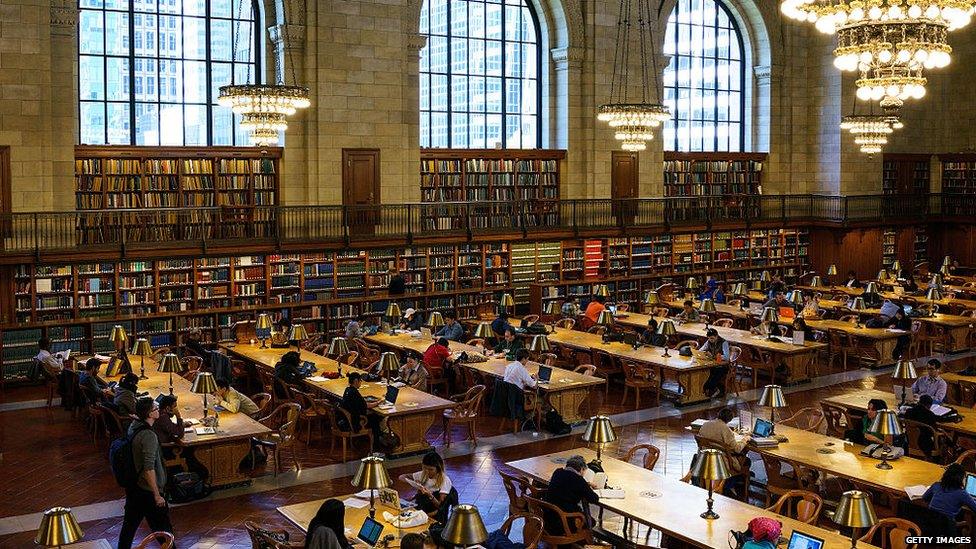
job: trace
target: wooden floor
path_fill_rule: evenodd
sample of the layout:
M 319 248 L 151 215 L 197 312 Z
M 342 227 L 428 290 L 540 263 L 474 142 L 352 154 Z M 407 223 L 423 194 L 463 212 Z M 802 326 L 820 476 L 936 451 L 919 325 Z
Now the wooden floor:
M 92 442 L 80 421 L 61 409 L 32 409 L 0 413 L 0 441 L 3 451 L 0 475 L 5 481 L 0 489 L 0 518 L 41 511 L 55 505 L 77 506 L 113 500 L 122 496 L 107 466 L 107 441 Z M 241 523 L 248 520 L 293 531 L 299 540 L 303 537 L 274 510 L 277 506 L 351 492 L 348 476 L 286 488 L 180 506 L 171 510 L 180 548 L 251 547 Z M 503 522 L 507 514 L 507 498 L 496 470 L 504 461 L 575 447 L 582 444 L 578 437 L 569 436 L 547 441 L 536 441 L 526 435 L 526 443 L 493 450 L 481 450 L 447 460 L 447 469 L 464 502 L 477 504 L 490 530 Z M 618 427 L 619 440 L 604 452 L 621 456 L 632 444 L 648 442 L 659 447 L 663 453 L 655 471 L 677 479 L 685 473 L 696 450 L 695 440 L 683 427 L 704 412 L 677 412 L 665 419 Z M 791 411 L 807 406 L 817 406 L 825 396 L 867 388 L 891 389 L 890 378 L 887 374 L 822 388 L 812 388 L 787 395 Z M 328 441 L 313 439 L 312 445 L 299 450 L 304 469 L 336 462 L 336 456 L 330 454 Z M 633 396 L 625 407 L 621 404 L 622 388 L 615 386 L 605 400 L 602 391 L 595 391 L 591 411 L 615 413 L 633 410 Z M 115 545 L 122 520 L 111 518 L 82 523 L 88 539 L 106 538 Z M 33 531 L 0 537 L 0 547 L 31 547 Z M 482 437 L 501 433 L 501 422 L 493 417 L 479 423 L 479 433 Z M 439 424 L 427 436 L 432 443 L 441 436 Z M 394 475 L 415 467 L 392 469 Z M 455 441 L 464 436 L 460 429 L 454 435 Z M 470 441 L 457 444 L 470 449 Z M 261 469 L 253 474 L 264 475 Z

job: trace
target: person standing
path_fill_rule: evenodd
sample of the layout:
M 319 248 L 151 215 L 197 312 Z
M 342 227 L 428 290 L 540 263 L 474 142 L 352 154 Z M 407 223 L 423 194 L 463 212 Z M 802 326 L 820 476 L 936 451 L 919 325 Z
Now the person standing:
M 405 279 L 395 267 L 389 270 L 390 280 L 388 288 L 388 294 L 391 296 L 400 296 L 406 293 Z
M 126 488 L 126 492 L 123 522 L 119 538 L 118 549 L 130 549 L 136 532 L 144 518 L 152 531 L 173 533 L 167 502 L 162 495 L 162 490 L 166 486 L 167 478 L 166 470 L 163 464 L 161 447 L 153 426 L 160 416 L 158 404 L 152 398 L 141 398 L 136 403 L 135 410 L 137 418 L 129 427 L 128 436 L 131 441 L 132 453 L 137 480 L 134 485 Z

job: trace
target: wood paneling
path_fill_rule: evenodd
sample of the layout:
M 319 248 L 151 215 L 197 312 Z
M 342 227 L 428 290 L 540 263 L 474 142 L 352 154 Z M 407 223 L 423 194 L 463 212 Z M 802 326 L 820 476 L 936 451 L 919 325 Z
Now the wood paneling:
M 848 270 L 854 270 L 859 279 L 875 278 L 880 267 L 882 251 L 883 230 L 879 228 L 846 230 L 812 228 L 810 232 L 810 244 L 809 253 L 811 269 L 824 276 L 829 264 L 836 264 L 838 275 L 832 278 L 831 282 L 845 282 Z

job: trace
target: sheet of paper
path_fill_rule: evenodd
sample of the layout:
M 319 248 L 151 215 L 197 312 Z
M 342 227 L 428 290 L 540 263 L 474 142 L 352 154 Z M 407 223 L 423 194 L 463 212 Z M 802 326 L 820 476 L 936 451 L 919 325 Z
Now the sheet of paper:
M 624 499 L 626 494 L 624 489 L 602 489 L 600 490 L 595 490 L 599 497 L 603 499 Z
M 922 497 L 929 487 L 924 485 L 917 485 L 913 486 L 909 486 L 905 487 L 905 491 L 909 498 L 914 500 L 923 498 Z
M 934 404 L 929 408 L 935 415 L 941 416 L 951 412 L 950 408 L 938 404 Z
M 355 494 L 355 497 L 360 498 L 364 498 L 368 501 L 370 497 L 371 493 L 371 490 L 363 490 Z
M 309 381 L 316 382 L 323 382 L 327 380 L 328 379 L 322 376 L 310 376 L 307 378 Z
M 358 497 L 354 497 L 352 498 L 348 498 L 344 500 L 345 507 L 350 508 L 357 509 L 367 507 L 369 503 L 368 499 L 362 499 Z

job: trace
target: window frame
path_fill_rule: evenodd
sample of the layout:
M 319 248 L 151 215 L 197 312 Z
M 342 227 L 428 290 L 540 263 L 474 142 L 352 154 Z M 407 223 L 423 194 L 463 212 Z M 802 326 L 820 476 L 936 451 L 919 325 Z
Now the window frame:
M 419 140 L 422 148 L 453 148 L 454 114 L 463 114 L 469 122 L 465 127 L 467 132 L 467 145 L 459 148 L 493 149 L 488 142 L 487 122 L 479 127 L 483 130 L 476 132 L 470 122 L 472 115 L 488 116 L 497 114 L 501 119 L 501 144 L 503 149 L 508 149 L 508 117 L 516 114 L 507 112 L 508 98 L 507 83 L 511 81 L 522 82 L 532 80 L 536 82 L 535 110 L 533 114 L 517 113 L 520 126 L 522 117 L 529 116 L 536 118 L 536 134 L 533 147 L 541 150 L 543 142 L 543 81 L 542 30 L 538 13 L 530 0 L 522 0 L 520 5 L 511 4 L 506 1 L 494 2 L 483 0 L 448 0 L 446 11 L 446 35 L 432 34 L 430 21 L 431 13 L 429 0 L 423 0 L 422 17 L 425 10 L 428 18 L 427 32 L 422 34 L 427 39 L 421 55 L 431 47 L 431 36 L 443 36 L 446 41 L 446 72 L 431 72 L 429 58 L 427 70 L 419 69 L 419 79 L 427 78 L 427 109 L 422 108 L 423 98 L 418 99 L 418 110 Z M 451 4 L 456 1 L 463 2 L 466 14 L 471 12 L 467 8 L 472 2 L 486 6 L 492 4 L 501 6 L 500 42 L 501 46 L 501 66 L 499 70 L 501 85 L 501 110 L 498 114 L 488 111 L 486 106 L 480 111 L 469 110 L 453 111 L 452 81 L 454 77 L 464 78 L 467 83 L 479 77 L 485 80 L 485 90 L 488 90 L 487 75 L 470 75 L 470 65 L 466 74 L 454 74 L 452 66 L 453 38 L 481 40 L 486 43 L 494 39 L 465 36 L 457 37 L 451 34 L 453 29 Z M 524 66 L 520 66 L 518 75 L 507 76 L 507 44 L 533 44 L 535 49 L 536 77 L 526 78 Z M 528 9 L 535 37 L 534 42 L 506 39 L 506 9 Z M 446 111 L 434 110 L 432 97 L 433 75 L 446 77 Z M 434 114 L 446 114 L 446 147 L 434 147 L 433 142 L 432 120 Z M 484 147 L 472 147 L 471 142 L 474 133 L 483 134 Z M 421 121 L 425 116 L 427 120 L 426 144 Z M 484 47 L 482 52 L 487 70 L 488 47 Z M 526 147 L 526 141 L 523 137 L 517 148 Z M 465 88 L 471 90 L 469 83 Z M 487 15 L 485 22 L 487 28 Z
M 236 65 L 253 64 L 252 74 L 255 85 L 262 83 L 263 67 L 262 13 L 259 0 L 250 0 L 254 20 L 241 19 L 241 14 L 234 15 L 241 2 L 230 0 L 230 17 L 213 16 L 211 9 L 211 0 L 203 0 L 203 11 L 201 15 L 188 14 L 184 8 L 177 13 L 161 12 L 158 3 L 153 11 L 136 10 L 135 2 L 128 0 L 126 9 L 109 9 L 103 4 L 99 7 L 79 7 L 79 18 L 85 11 L 102 14 L 102 41 L 101 54 L 82 53 L 82 29 L 80 19 L 76 39 L 78 60 L 87 57 L 101 60 L 103 90 L 101 99 L 81 98 L 82 70 L 78 71 L 79 93 L 77 97 L 78 117 L 77 136 L 80 143 L 83 127 L 82 106 L 86 104 L 102 106 L 104 121 L 100 143 L 83 143 L 94 145 L 109 144 L 109 105 L 128 105 L 129 139 L 127 145 L 137 146 L 137 105 L 146 105 L 156 108 L 157 128 L 161 126 L 163 105 L 179 105 L 182 111 L 181 115 L 185 125 L 187 106 L 204 108 L 206 119 L 206 143 L 191 146 L 214 146 L 215 109 L 218 105 L 213 90 L 213 60 L 212 49 L 214 21 L 229 21 L 231 26 L 230 61 L 218 61 L 230 65 L 231 83 L 242 84 L 235 81 Z M 107 13 L 123 14 L 127 16 L 127 54 L 108 54 Z M 206 77 L 204 102 L 187 102 L 185 80 L 187 62 L 204 63 Z M 155 99 L 138 100 L 136 93 L 136 60 L 146 60 L 153 64 L 157 82 Z M 203 59 L 187 58 L 186 53 L 186 33 L 182 22 L 187 19 L 199 19 L 204 23 L 205 51 Z M 162 17 L 180 18 L 180 57 L 161 57 L 158 35 L 161 29 L 176 30 L 176 24 L 164 25 Z M 178 79 L 181 86 L 179 101 L 162 101 L 163 80 L 169 76 L 161 76 L 160 62 L 180 63 L 183 72 Z M 112 100 L 108 95 L 109 59 L 123 60 L 128 70 L 127 78 L 120 79 L 128 94 L 126 100 Z M 137 55 L 136 40 L 136 17 L 150 16 L 155 18 L 155 29 L 146 32 L 155 37 L 152 43 L 153 54 Z M 242 22 L 252 24 L 250 36 L 252 60 L 237 60 L 237 25 Z M 250 143 L 238 143 L 237 115 L 231 114 L 230 146 L 244 146 Z M 180 145 L 162 145 L 162 138 L 156 146 L 186 146 L 187 136 L 185 126 Z M 170 42 L 175 42 L 175 37 L 170 35 Z M 142 90 L 148 90 L 148 82 Z

